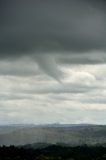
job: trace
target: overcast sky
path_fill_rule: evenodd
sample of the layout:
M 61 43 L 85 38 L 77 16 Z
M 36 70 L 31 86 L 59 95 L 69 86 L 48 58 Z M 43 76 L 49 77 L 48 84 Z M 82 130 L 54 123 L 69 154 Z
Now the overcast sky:
M 106 52 L 106 0 L 8 0 L 0 0 L 0 124 L 27 123 L 33 123 L 37 124 L 46 123 L 87 123 L 106 124 Z

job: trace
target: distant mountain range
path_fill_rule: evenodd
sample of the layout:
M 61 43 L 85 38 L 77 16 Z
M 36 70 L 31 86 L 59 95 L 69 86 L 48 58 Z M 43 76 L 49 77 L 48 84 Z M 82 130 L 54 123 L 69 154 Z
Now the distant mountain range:
M 12 125 L 0 126 L 0 145 L 23 145 L 34 144 L 34 146 L 41 145 L 41 146 L 45 144 L 45 145 L 50 144 L 61 144 L 73 146 L 86 144 L 89 145 L 106 145 L 106 125 L 101 125 L 83 124 L 47 124 L 43 125 L 25 124 L 18 124 L 16 125 Z

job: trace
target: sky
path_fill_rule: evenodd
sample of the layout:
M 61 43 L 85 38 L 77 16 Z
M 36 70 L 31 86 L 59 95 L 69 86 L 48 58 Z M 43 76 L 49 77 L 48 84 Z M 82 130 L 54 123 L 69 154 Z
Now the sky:
M 29 0 L 0 0 L 0 125 L 7 124 L 28 124 L 32 123 L 36 124 L 55 123 L 74 124 L 81 123 L 102 124 L 106 124 L 106 49 L 106 0 Z

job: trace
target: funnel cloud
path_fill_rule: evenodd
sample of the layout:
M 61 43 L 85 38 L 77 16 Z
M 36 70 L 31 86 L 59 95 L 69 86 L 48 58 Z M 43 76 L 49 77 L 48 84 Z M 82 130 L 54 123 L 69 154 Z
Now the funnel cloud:
M 106 1 L 104 0 L 0 0 L 0 124 L 25 123 L 34 123 L 38 124 L 45 123 L 89 123 L 106 124 Z
M 60 70 L 58 68 L 55 60 L 53 56 L 52 58 L 52 55 L 41 55 L 43 56 L 39 55 L 37 55 L 35 56 L 36 60 L 36 61 L 41 69 L 48 75 L 52 77 L 56 80 L 61 83 L 60 77 L 61 78 Z

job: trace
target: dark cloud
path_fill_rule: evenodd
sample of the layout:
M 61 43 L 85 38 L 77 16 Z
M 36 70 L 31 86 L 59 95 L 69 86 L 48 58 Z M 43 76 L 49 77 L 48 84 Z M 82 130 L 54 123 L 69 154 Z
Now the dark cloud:
M 0 91 L 1 89 L 0 98 L 0 123 L 22 123 L 24 122 L 29 123 L 29 118 L 31 123 L 59 122 L 64 123 L 85 123 L 85 122 L 89 123 L 93 122 L 98 123 L 105 123 L 106 112 L 105 111 L 106 96 L 105 75 L 106 65 L 100 65 L 96 66 L 92 65 L 86 69 L 77 65 L 75 68 L 69 68 L 72 66 L 66 66 L 63 64 L 106 64 L 106 0 L 0 0 Z M 58 67 L 67 73 L 63 75 L 63 85 L 56 83 L 44 75 L 41 70 L 38 70 L 38 65 L 34 62 L 36 61 L 43 71 L 60 82 L 61 80 L 61 72 Z M 63 66 L 59 66 L 62 62 Z
M 57 0 L 35 0 L 37 1 L 32 0 L 28 1 L 14 0 L 7 1 L 1 0 L 0 3 L 0 57 L 7 56 L 19 56 L 19 55 L 44 52 L 63 51 L 70 51 L 79 52 L 91 50 L 106 50 L 106 30 L 105 32 L 106 24 L 106 4 L 104 0 L 99 1 L 95 0 Z
M 67 64 L 83 64 L 81 65 L 90 64 L 90 65 L 97 64 L 105 64 L 106 62 L 106 56 L 105 52 L 91 51 L 93 52 L 89 52 L 82 54 L 77 54 L 79 53 L 69 55 L 65 56 L 67 55 L 60 56 L 59 54 L 58 59 L 57 61 L 60 63 Z
M 31 57 L 37 61 L 39 66 L 49 75 L 56 79 L 56 80 L 60 81 L 60 72 L 55 62 L 59 63 L 57 56 L 62 63 L 93 64 L 102 63 L 106 63 L 106 55 L 101 53 L 97 54 L 93 54 L 92 51 L 105 52 L 106 48 L 106 30 L 105 32 L 106 26 L 106 2 L 102 0 L 44 0 L 8 0 L 1 0 L 0 3 L 0 59 L 7 59 L 11 58 L 12 59 L 16 59 L 23 56 L 27 56 Z M 74 57 L 70 57 L 68 60 L 67 55 L 76 56 Z M 84 56 L 86 52 L 87 56 Z M 52 57 L 48 57 L 49 54 Z

